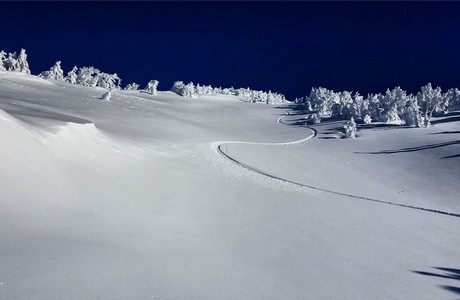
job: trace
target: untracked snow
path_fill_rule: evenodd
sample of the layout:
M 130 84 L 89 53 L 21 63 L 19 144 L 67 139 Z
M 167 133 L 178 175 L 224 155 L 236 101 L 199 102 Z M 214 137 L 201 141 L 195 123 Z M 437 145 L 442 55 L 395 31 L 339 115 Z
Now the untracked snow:
M 460 208 L 458 179 L 460 174 L 460 127 L 457 113 L 433 120 L 432 128 L 359 127 L 355 139 L 342 139 L 344 122 L 324 122 L 308 128 L 305 112 L 288 105 L 278 106 L 246 103 L 233 96 L 200 96 L 195 99 L 181 97 L 171 92 L 159 92 L 155 95 L 134 90 L 112 90 L 110 101 L 100 100 L 106 89 L 84 87 L 15 72 L 0 72 L 0 299 L 313 299 L 452 299 L 459 295 L 460 246 Z

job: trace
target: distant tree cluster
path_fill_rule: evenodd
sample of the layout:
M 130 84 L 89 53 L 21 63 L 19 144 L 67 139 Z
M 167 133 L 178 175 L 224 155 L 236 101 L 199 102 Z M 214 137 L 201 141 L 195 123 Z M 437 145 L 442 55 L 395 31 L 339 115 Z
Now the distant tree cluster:
M 6 51 L 0 50 L 0 71 L 11 71 L 20 72 L 28 74 L 30 74 L 30 71 L 27 59 L 26 49 L 21 49 L 19 56 L 16 52 L 10 53 L 9 53 L 4 52 Z
M 392 90 L 387 90 L 385 94 L 370 94 L 365 98 L 357 92 L 353 93 L 348 91 L 336 92 L 321 87 L 312 89 L 309 96 L 295 100 L 296 103 L 305 103 L 309 109 L 317 111 L 321 115 L 329 115 L 336 118 L 349 120 L 353 118 L 367 124 L 373 121 L 384 122 L 391 124 L 405 125 L 415 127 L 429 127 L 432 114 L 443 114 L 449 111 L 460 109 L 460 90 L 452 88 L 443 93 L 440 87 L 433 88 L 430 82 L 415 95 L 406 93 L 403 89 L 397 87 Z
M 45 79 L 50 79 L 67 82 L 73 84 L 90 87 L 100 87 L 108 90 L 115 89 L 120 89 L 121 80 L 115 72 L 115 74 L 111 74 L 103 72 L 96 68 L 92 67 L 85 67 L 79 68 L 75 66 L 67 74 L 67 76 L 64 76 L 64 73 L 61 67 L 61 61 L 57 61 L 49 70 L 41 72 L 38 77 Z
M 140 86 L 139 84 L 135 83 L 131 83 L 127 85 L 126 85 L 124 89 L 125 90 L 132 90 L 134 91 L 139 90 Z
M 109 91 L 113 89 L 121 89 L 121 84 L 122 80 L 116 73 L 112 74 L 103 72 L 93 66 L 79 68 L 75 66 L 67 73 L 66 77 L 61 67 L 61 62 L 57 61 L 49 70 L 41 72 L 38 76 L 44 79 L 50 79 L 67 82 L 73 84 L 89 87 L 100 87 Z M 158 80 L 151 80 L 147 85 L 144 90 L 152 95 L 156 95 L 157 92 Z M 140 85 L 136 83 L 130 83 L 123 89 L 128 90 L 139 90 Z M 106 100 L 110 100 L 110 93 L 108 94 L 104 94 L 103 98 Z
M 237 96 L 241 99 L 245 101 L 254 103 L 259 102 L 270 104 L 281 104 L 287 102 L 284 95 L 277 93 L 252 90 L 248 88 L 240 88 L 236 89 L 232 87 L 230 88 L 213 87 L 209 85 L 202 85 L 198 84 L 196 85 L 192 82 L 186 84 L 182 81 L 177 81 L 172 85 L 171 91 L 181 96 L 191 98 L 195 95 L 232 95 Z
M 100 87 L 108 90 L 115 89 L 120 89 L 121 80 L 116 73 L 112 74 L 102 72 L 98 69 L 91 66 L 79 68 L 74 66 L 64 79 L 65 81 L 70 83 L 88 87 Z

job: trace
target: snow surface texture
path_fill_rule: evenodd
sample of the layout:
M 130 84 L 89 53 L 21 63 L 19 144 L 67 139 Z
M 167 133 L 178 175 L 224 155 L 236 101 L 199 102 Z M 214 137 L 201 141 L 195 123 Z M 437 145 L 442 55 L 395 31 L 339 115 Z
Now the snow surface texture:
M 453 299 L 459 295 L 460 243 L 460 204 L 458 200 L 459 144 L 460 127 L 458 113 L 432 120 L 433 128 L 417 129 L 371 125 L 358 128 L 357 139 L 342 139 L 344 122 L 326 122 L 308 126 L 305 112 L 298 106 L 271 107 L 261 104 L 244 103 L 232 96 L 203 96 L 190 100 L 168 92 L 158 92 L 157 96 L 137 91 L 112 91 L 110 101 L 100 101 L 105 89 L 78 86 L 14 72 L 0 72 L 0 189 L 0 299 L 130 299 L 159 298 L 214 299 L 219 298 L 256 299 Z

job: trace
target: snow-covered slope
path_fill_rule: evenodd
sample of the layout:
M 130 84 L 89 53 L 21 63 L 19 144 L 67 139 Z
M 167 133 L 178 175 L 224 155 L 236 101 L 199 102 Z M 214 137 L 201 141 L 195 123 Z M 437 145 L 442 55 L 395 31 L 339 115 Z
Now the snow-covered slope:
M 156 96 L 134 91 L 114 91 L 109 102 L 100 100 L 104 89 L 82 87 L 12 72 L 0 72 L 0 299 L 110 299 L 179 298 L 206 299 L 227 298 L 250 299 L 449 299 L 458 296 L 460 260 L 460 217 L 459 185 L 459 123 L 455 114 L 442 119 L 430 129 L 362 129 L 355 140 L 335 139 L 340 123 L 319 124 L 314 130 L 305 127 L 302 112 L 291 108 L 244 103 L 232 96 L 202 96 L 196 99 L 186 99 L 169 92 L 161 92 Z

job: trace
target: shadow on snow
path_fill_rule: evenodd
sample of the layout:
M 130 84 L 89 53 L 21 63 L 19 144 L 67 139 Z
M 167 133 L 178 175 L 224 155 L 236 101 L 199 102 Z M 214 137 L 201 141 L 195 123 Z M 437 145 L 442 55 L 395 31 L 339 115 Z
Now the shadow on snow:
M 439 267 L 432 267 L 437 270 L 439 271 L 437 273 L 420 271 L 411 271 L 414 273 L 427 276 L 449 279 L 460 281 L 460 269 L 449 268 Z M 443 285 L 439 285 L 439 287 L 445 290 L 449 291 L 458 295 L 460 295 L 460 287 L 451 286 Z
M 392 150 L 386 150 L 371 152 L 355 152 L 353 153 L 360 154 L 392 154 L 399 153 L 412 152 L 425 150 L 443 147 L 453 145 L 460 144 L 460 140 L 456 140 L 456 141 L 445 142 L 422 146 L 405 148 Z M 445 158 L 449 158 L 456 157 L 459 155 L 451 155 L 453 156 L 443 157 Z

